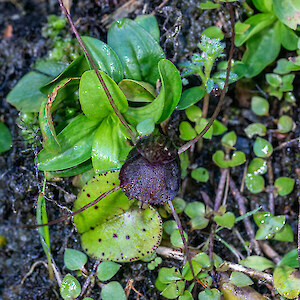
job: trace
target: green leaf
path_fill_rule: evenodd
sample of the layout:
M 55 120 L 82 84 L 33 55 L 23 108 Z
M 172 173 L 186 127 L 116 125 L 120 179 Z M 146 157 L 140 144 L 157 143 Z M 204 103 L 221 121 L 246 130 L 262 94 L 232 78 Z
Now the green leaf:
M 136 129 L 140 136 L 143 136 L 151 134 L 154 131 L 155 127 L 155 123 L 153 119 L 152 118 L 148 118 L 144 120 L 137 124 Z
M 209 120 L 204 118 L 201 118 L 196 124 L 195 129 L 198 135 L 203 129 L 204 129 L 207 124 L 208 124 Z M 211 126 L 208 130 L 203 136 L 203 138 L 207 139 L 211 139 L 213 134 L 213 127 Z
M 158 62 L 165 57 L 163 51 L 156 40 L 141 26 L 129 19 L 121 19 L 111 24 L 109 29 L 107 39 L 108 43 L 115 51 L 119 57 L 123 66 L 125 78 L 148 82 L 155 86 L 157 79 L 159 79 Z
M 257 115 L 261 116 L 266 115 L 268 115 L 269 111 L 269 102 L 265 99 L 261 97 L 257 96 L 253 96 L 251 100 L 251 108 L 253 112 Z
M 294 179 L 286 177 L 280 177 L 276 179 L 274 185 L 277 189 L 278 194 L 281 196 L 285 196 L 291 193 L 294 187 L 295 181 Z
M 293 91 L 294 87 L 293 86 L 293 81 L 295 77 L 295 75 L 293 74 L 288 74 L 282 77 L 282 86 L 280 87 L 280 91 L 285 92 Z
M 185 280 L 189 281 L 193 280 L 193 275 L 190 268 L 189 262 L 187 261 L 184 266 L 183 270 L 182 271 L 182 276 L 183 276 Z M 193 269 L 195 276 L 200 273 L 200 272 L 202 268 L 201 264 L 194 260 L 191 261 L 193 268 Z
M 152 102 L 155 98 L 155 91 L 153 87 L 153 86 L 148 83 L 129 79 L 123 79 L 119 84 L 119 86 L 128 101 L 137 102 Z
M 195 138 L 197 134 L 195 130 L 189 122 L 185 121 L 184 121 L 179 124 L 180 138 L 183 140 L 187 141 L 192 139 Z
M 193 105 L 189 107 L 185 110 L 185 111 L 187 118 L 192 122 L 197 122 L 202 116 L 202 111 L 198 106 L 194 105 Z
M 193 300 L 192 294 L 187 290 L 185 290 L 183 294 L 184 295 L 179 296 L 178 300 Z
M 255 238 L 258 240 L 269 239 L 273 237 L 274 233 L 278 232 L 284 225 L 285 223 L 285 216 L 277 216 L 273 217 L 271 216 L 266 219 L 264 224 L 260 227 L 256 233 L 256 234 Z
M 248 173 L 255 175 L 262 175 L 266 173 L 267 171 L 267 161 L 261 158 L 254 158 L 250 163 L 248 167 L 247 173 L 250 174 Z
M 202 32 L 202 35 L 206 35 L 208 38 L 213 39 L 220 39 L 220 40 L 224 39 L 224 35 L 221 29 L 219 28 L 221 27 L 215 26 L 211 26 L 207 28 Z
M 300 4 L 298 0 L 273 0 L 273 4 L 274 12 L 281 22 L 282 22 L 289 27 L 294 30 L 296 30 L 298 25 L 300 24 Z
M 281 266 L 283 267 L 279 267 L 275 268 L 273 276 L 274 284 L 274 285 L 276 289 L 280 294 L 281 295 L 289 299 L 293 299 L 295 298 L 299 295 L 300 291 L 300 277 L 298 272 L 294 269 L 290 267 L 286 266 Z
M 84 72 L 81 78 L 79 88 L 79 98 L 82 110 L 89 119 L 100 120 L 112 113 L 115 113 L 98 78 L 94 70 Z M 108 75 L 101 71 L 99 71 L 116 105 L 122 114 L 128 109 L 128 104 L 126 98 L 118 86 Z
M 250 78 L 255 76 L 259 74 L 262 70 L 276 59 L 280 51 L 281 45 L 280 34 L 279 29 L 280 23 L 276 22 L 275 26 L 270 26 L 264 29 L 254 36 L 247 41 L 246 46 L 246 51 L 243 56 L 242 61 L 247 66 L 248 70 L 246 77 Z
M 252 123 L 246 127 L 244 131 L 245 131 L 246 135 L 250 138 L 251 138 L 255 135 L 263 136 L 266 135 L 266 126 L 264 124 L 260 123 Z
M 252 0 L 252 2 L 256 8 L 260 11 L 265 12 L 272 12 L 272 4 L 273 0 Z
M 192 218 L 190 222 L 191 223 L 191 227 L 194 231 L 194 229 L 199 229 L 199 230 L 203 229 L 207 227 L 209 223 L 209 220 L 203 216 L 196 216 Z
M 264 158 L 268 157 L 272 155 L 273 149 L 272 145 L 266 140 L 261 138 L 257 138 L 254 143 L 253 148 L 253 150 L 256 156 Z
M 111 279 L 118 271 L 121 267 L 121 265 L 111 261 L 104 261 L 98 265 L 97 270 L 97 276 L 100 281 L 106 281 Z
M 214 3 L 213 1 L 209 1 L 209 0 L 203 3 L 200 3 L 200 8 L 206 10 L 211 9 L 215 9 L 220 7 L 220 4 L 218 3 Z
M 220 135 L 227 131 L 227 127 L 220 122 L 221 121 L 215 120 L 213 123 L 212 128 L 213 126 L 213 135 L 216 136 Z
M 275 267 L 275 264 L 270 260 L 264 257 L 260 256 L 257 256 L 253 255 L 255 256 L 249 256 L 245 258 L 246 259 L 240 261 L 240 264 L 246 267 L 251 268 L 252 268 L 259 271 L 263 271 L 267 269 L 270 269 Z
M 45 149 L 42 149 L 38 154 L 36 161 L 38 169 L 45 171 L 51 171 L 67 169 L 78 165 L 88 160 L 91 156 L 92 145 L 95 131 L 99 124 L 99 122 L 94 120 L 88 120 L 84 115 L 80 115 L 75 118 L 59 133 L 57 137 L 58 141 L 61 146 L 61 151 L 57 154 L 53 154 L 49 152 Z
M 200 182 L 207 182 L 209 178 L 209 174 L 207 170 L 207 169 L 200 167 L 201 168 L 193 169 L 191 173 L 192 178 Z
M 201 100 L 204 96 L 206 94 L 206 90 L 201 86 L 195 86 L 197 87 L 193 87 L 186 90 L 182 93 L 180 100 L 176 108 L 176 110 L 181 110 L 185 109 Z
M 0 121 L 0 154 L 7 151 L 11 148 L 12 144 L 12 137 L 10 132 L 6 125 Z
M 261 227 L 265 222 L 267 218 L 271 216 L 274 217 L 272 216 L 274 215 L 269 212 L 258 212 L 256 213 L 255 213 L 253 217 L 255 222 L 258 227 Z
M 282 58 L 277 61 L 277 65 L 275 69 L 274 70 L 275 73 L 281 74 L 285 74 L 289 73 L 293 71 L 296 71 L 300 70 L 300 66 L 294 63 L 293 61 L 299 60 L 300 60 L 300 56 L 297 57 L 292 59 L 294 60 L 292 61 Z
M 197 261 L 197 262 L 201 264 L 203 268 L 210 268 L 211 264 L 209 257 L 206 253 L 202 252 L 200 253 L 199 253 L 193 257 L 193 260 Z
M 181 281 L 176 281 L 178 282 L 173 282 L 167 285 L 167 287 L 162 291 L 161 295 L 168 299 L 174 299 L 176 298 L 183 293 L 185 285 L 185 282 Z
M 229 281 L 230 282 L 237 286 L 237 287 L 241 287 L 248 286 L 253 284 L 253 282 L 250 277 L 243 273 L 234 271 L 233 273 L 232 271 Z
M 116 281 L 112 281 L 102 287 L 101 294 L 101 299 L 106 300 L 125 300 L 127 299 L 124 291 L 120 283 Z
M 294 240 L 294 236 L 293 231 L 290 225 L 289 224 L 285 224 L 281 230 L 274 234 L 274 240 L 286 242 L 293 242 Z
M 60 293 L 63 299 L 71 300 L 79 296 L 81 289 L 80 283 L 79 283 L 77 279 L 70 274 L 67 274 L 61 283 L 60 289 Z
M 227 160 L 225 160 L 225 153 L 223 151 L 219 150 L 214 153 L 212 158 L 216 165 L 220 167 L 221 168 L 226 168 L 230 165 L 229 164 Z
M 140 15 L 136 17 L 134 21 L 141 26 L 149 33 L 150 33 L 153 38 L 159 43 L 160 37 L 160 32 L 158 24 L 156 19 L 154 15 L 150 14 L 146 15 Z
M 87 256 L 83 252 L 73 249 L 66 248 L 64 254 L 64 265 L 70 270 L 79 270 L 83 268 L 87 261 Z
M 127 113 L 126 111 L 125 116 L 129 123 L 135 125 L 151 116 L 156 123 L 160 123 L 167 119 L 171 114 L 174 110 L 178 103 L 181 95 L 182 86 L 179 72 L 173 64 L 169 60 L 163 59 L 158 64 L 158 68 L 162 84 L 159 95 L 153 100 L 153 102 L 141 107 L 129 107 Z
M 229 147 L 227 148 L 233 149 L 234 144 L 235 145 L 237 138 L 237 137 L 234 131 L 232 131 L 227 133 L 222 137 L 221 142 L 224 147 Z
M 126 160 L 127 156 L 132 147 L 130 145 L 127 141 L 127 133 L 122 123 L 115 117 L 108 116 L 102 121 L 100 125 L 96 131 L 93 142 L 92 151 L 92 159 L 93 167 L 96 173 L 100 173 L 121 168 L 122 164 Z
M 219 300 L 221 296 L 221 292 L 218 290 L 214 288 L 212 289 L 206 289 L 198 294 L 198 300 Z
M 254 194 L 262 192 L 264 190 L 265 182 L 264 178 L 263 177 L 259 175 L 255 175 L 252 173 L 248 173 L 245 178 L 245 183 L 248 190 Z
M 99 40 L 95 38 L 87 36 L 81 36 L 82 39 L 88 51 L 96 65 L 98 69 L 104 72 L 117 83 L 123 79 L 123 70 L 121 62 L 116 53 L 112 50 L 110 46 Z M 90 70 L 92 67 L 90 64 Z
M 224 215 L 220 216 L 216 216 L 214 217 L 214 221 L 220 226 L 225 227 L 231 229 L 233 226 L 235 222 L 235 217 L 233 213 L 231 212 L 226 212 Z
M 299 268 L 298 251 L 298 249 L 296 248 L 287 253 L 282 259 L 279 263 L 278 266 L 288 266 L 294 268 Z
M 245 154 L 241 151 L 234 151 L 232 155 L 231 160 L 228 161 L 228 165 L 229 167 L 233 167 L 238 166 L 244 163 L 246 160 Z
M 190 218 L 193 218 L 197 216 L 204 216 L 205 214 L 205 205 L 203 203 L 196 201 L 187 204 L 184 210 L 185 214 Z
M 277 126 L 278 126 L 278 131 L 281 133 L 287 133 L 291 131 L 293 127 L 293 119 L 291 117 L 284 115 L 279 118 Z
M 295 32 L 292 29 L 281 23 L 281 29 L 280 27 L 281 35 L 281 40 L 282 46 L 286 49 L 290 51 L 296 50 L 298 49 L 298 45 L 299 38 Z M 299 22 L 300 24 L 300 20 L 299 18 Z
M 170 268 L 164 267 L 162 267 L 159 271 L 157 279 L 162 283 L 167 284 L 173 281 L 175 281 L 183 279 L 182 275 L 181 275 L 179 270 L 174 267 Z
M 186 207 L 186 203 L 185 200 L 179 197 L 175 197 L 172 201 L 173 203 L 173 207 L 174 205 L 175 210 L 177 213 L 181 213 L 184 209 Z
M 274 87 L 278 87 L 280 86 L 282 82 L 282 77 L 277 74 L 272 73 L 268 73 L 267 75 L 266 73 L 266 79 L 269 84 Z
M 178 227 L 176 221 L 172 220 L 167 220 L 169 221 L 165 221 L 163 224 L 164 233 L 165 232 L 169 235 L 171 235 L 174 230 L 177 229 L 178 229 Z
M 274 14 L 268 13 L 259 13 L 261 14 L 256 14 L 253 16 L 247 19 L 243 24 L 247 25 L 249 26 L 244 28 L 247 29 L 241 34 L 239 34 L 240 30 L 240 23 L 236 23 L 237 33 L 235 41 L 235 45 L 238 47 L 245 43 L 248 40 L 260 32 L 274 22 L 275 22 L 276 18 L 275 18 Z
M 184 248 L 184 245 L 180 234 L 178 229 L 176 229 L 171 233 L 170 240 L 171 242 L 174 247 L 183 248 Z M 188 239 L 188 236 L 184 231 L 184 236 L 187 242 Z
M 32 71 L 28 73 L 20 79 L 14 88 L 10 92 L 7 96 L 6 100 L 11 104 L 19 110 L 23 112 L 39 112 L 40 105 L 42 100 L 46 98 L 45 95 L 40 92 L 40 88 L 45 84 L 50 81 L 55 77 L 65 68 L 65 64 L 49 60 L 37 62 L 34 68 L 38 71 Z

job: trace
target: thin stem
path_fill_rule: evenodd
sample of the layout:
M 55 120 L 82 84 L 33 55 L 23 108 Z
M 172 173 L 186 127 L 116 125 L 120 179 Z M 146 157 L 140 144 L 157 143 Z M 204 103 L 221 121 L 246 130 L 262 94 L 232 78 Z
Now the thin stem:
M 53 225 L 60 222 L 64 221 L 80 213 L 90 207 L 94 205 L 107 196 L 120 189 L 120 186 L 118 185 L 112 189 L 102 194 L 97 198 L 93 201 L 82 207 L 78 210 L 68 215 L 55 220 L 49 222 L 49 223 L 37 225 L 29 226 L 24 226 L 27 228 L 36 228 L 40 227 Z
M 234 15 L 232 7 L 230 3 L 226 3 L 230 13 L 231 25 L 232 32 L 231 37 L 231 45 L 230 49 L 226 75 L 225 84 L 221 94 L 219 102 L 210 120 L 203 130 L 196 137 L 185 144 L 181 147 L 179 148 L 178 153 L 179 154 L 185 151 L 198 141 L 209 129 L 218 115 L 221 109 L 226 93 L 227 87 L 229 82 L 229 78 L 231 67 L 231 61 L 233 56 L 234 48 L 235 31 L 234 24 Z
M 189 252 L 187 242 L 185 238 L 184 233 L 182 226 L 182 225 L 171 200 L 169 200 L 168 203 L 169 207 L 170 207 L 174 218 L 177 224 L 184 246 L 184 251 L 192 273 L 194 280 L 195 284 L 196 283 L 196 279 Z
M 126 121 L 120 112 L 115 103 L 110 92 L 109 91 L 95 63 L 83 42 L 78 32 L 73 23 L 69 13 L 68 12 L 63 3 L 62 0 L 58 0 L 59 4 L 69 23 L 71 27 L 71 28 L 75 35 L 87 58 L 94 70 L 99 80 L 112 107 L 114 111 L 118 117 L 120 121 L 126 129 L 133 143 L 136 144 L 136 139 L 134 134 Z

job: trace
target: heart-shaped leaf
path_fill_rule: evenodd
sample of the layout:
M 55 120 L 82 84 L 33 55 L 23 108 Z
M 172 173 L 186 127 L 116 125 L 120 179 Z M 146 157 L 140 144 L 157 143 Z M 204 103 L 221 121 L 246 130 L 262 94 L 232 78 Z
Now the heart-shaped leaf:
M 231 229 L 233 226 L 235 221 L 235 217 L 233 213 L 231 212 L 226 212 L 224 215 L 220 216 L 216 216 L 214 217 L 214 221 L 220 226 L 225 227 Z

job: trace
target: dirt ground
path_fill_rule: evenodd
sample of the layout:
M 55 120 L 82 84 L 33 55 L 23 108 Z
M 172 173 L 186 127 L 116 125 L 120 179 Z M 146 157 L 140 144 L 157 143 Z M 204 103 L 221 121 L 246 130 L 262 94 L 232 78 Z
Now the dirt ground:
M 7 244 L 0 248 L 0 298 L 5 299 L 60 299 L 57 282 L 48 281 L 48 271 L 41 262 L 46 260 L 37 231 L 24 228 L 23 224 L 35 224 L 35 205 L 42 182 L 42 176 L 35 167 L 34 160 L 37 149 L 33 146 L 26 144 L 19 135 L 19 130 L 15 123 L 19 112 L 5 101 L 5 97 L 21 77 L 26 74 L 37 59 L 46 55 L 52 42 L 41 35 L 43 26 L 47 23 L 47 16 L 51 14 L 60 14 L 56 1 L 30 0 L 0 1 L 0 118 L 9 128 L 13 136 L 13 148 L 0 156 L 0 232 L 7 240 Z M 162 30 L 162 45 L 170 59 L 177 63 L 193 53 L 204 29 L 219 22 L 223 22 L 225 30 L 230 31 L 228 14 L 225 10 L 221 12 L 207 11 L 200 16 L 199 4 L 198 0 L 170 1 L 161 9 L 157 8 L 161 1 L 135 0 L 126 10 L 122 9 L 122 17 L 133 17 L 142 13 L 151 13 L 154 9 Z M 105 40 L 107 28 L 103 21 L 111 22 L 116 15 L 111 15 L 127 1 L 119 0 L 93 1 L 73 1 L 71 12 L 74 20 L 78 20 L 78 31 Z M 273 162 L 274 177 L 287 176 L 296 179 L 295 189 L 288 197 L 276 197 L 276 214 L 286 214 L 296 237 L 298 208 L 297 199 L 300 195 L 299 184 L 295 170 L 300 167 L 299 153 L 296 147 L 288 147 L 274 155 Z M 229 130 L 234 129 L 238 136 L 237 148 L 249 156 L 252 146 L 251 141 L 245 137 L 243 130 L 252 119 L 248 102 L 242 103 L 238 101 L 236 88 L 232 87 L 229 92 L 220 119 L 226 119 Z M 220 148 L 220 139 L 216 142 L 205 143 L 200 157 L 195 149 L 192 163 L 214 170 L 214 176 L 210 183 L 200 185 L 191 179 L 186 180 L 184 199 L 188 201 L 202 201 L 201 190 L 207 193 L 213 200 L 220 175 L 218 169 L 212 164 L 211 153 Z M 146 263 L 138 262 L 124 265 L 116 278 L 125 286 L 130 277 L 135 280 L 135 288 L 149 299 L 161 299 L 154 285 L 157 272 L 147 270 Z M 73 225 L 69 223 L 62 223 L 52 227 L 50 232 L 52 252 L 58 267 L 65 275 L 68 271 L 63 267 L 63 254 L 66 247 L 80 250 L 79 236 L 75 233 Z M 71 179 L 66 179 L 47 186 L 47 195 L 49 199 L 48 212 L 50 219 L 55 219 L 66 211 L 57 207 L 56 201 L 63 206 L 73 207 L 71 203 L 78 190 L 72 186 Z M 293 86 L 297 89 L 294 93 L 298 101 L 298 107 L 294 109 L 294 120 L 298 126 L 289 138 L 298 137 L 300 132 L 299 126 L 300 114 L 299 102 L 300 98 L 300 79 L 298 75 Z M 262 204 L 264 210 L 268 210 L 268 193 L 256 195 L 245 193 L 250 201 L 249 210 Z M 169 130 L 178 141 L 178 124 L 185 118 L 184 114 L 176 112 L 169 125 Z M 234 261 L 232 254 L 220 244 L 215 243 L 215 252 L 224 259 Z M 282 256 L 297 244 L 272 243 L 272 247 Z M 190 245 L 197 246 L 208 237 L 198 232 L 191 235 Z M 221 237 L 237 247 L 242 247 L 230 231 L 223 231 Z M 233 168 L 231 175 L 239 186 L 243 167 Z M 238 217 L 239 211 L 233 198 L 229 195 L 228 210 L 234 212 Z M 163 266 L 180 266 L 180 262 L 164 259 Z M 99 288 L 95 287 L 89 297 L 99 298 Z M 172 36 L 167 33 L 172 33 L 178 24 L 181 29 L 180 34 Z M 10 24 L 13 30 L 11 36 L 3 37 Z M 35 262 L 35 267 L 31 274 L 21 282 Z M 243 236 L 247 236 L 242 224 L 238 228 Z M 182 220 L 184 227 L 188 229 L 187 220 L 183 215 Z M 213 99 L 209 113 L 211 114 L 217 99 Z M 241 58 L 241 52 L 236 49 L 235 58 Z M 261 293 L 268 293 L 265 287 L 260 287 Z M 94 262 L 90 261 L 87 267 L 91 268 Z M 278 103 L 271 108 L 276 111 Z M 278 145 L 278 141 L 274 140 L 273 145 Z M 66 31 L 66 37 L 72 34 Z M 131 299 L 136 299 L 132 293 Z

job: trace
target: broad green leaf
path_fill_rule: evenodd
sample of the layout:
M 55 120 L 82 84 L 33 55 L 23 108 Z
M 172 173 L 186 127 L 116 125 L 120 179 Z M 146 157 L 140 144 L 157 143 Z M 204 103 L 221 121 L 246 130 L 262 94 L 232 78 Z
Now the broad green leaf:
M 215 3 L 212 1 L 207 0 L 206 2 L 200 3 L 200 8 L 205 10 L 210 9 L 216 9 L 220 7 L 220 4 L 219 3 Z
M 266 219 L 264 224 L 260 227 L 256 233 L 256 234 L 255 238 L 258 240 L 269 239 L 273 237 L 274 233 L 278 232 L 284 225 L 285 223 L 285 216 L 277 216 L 273 217 L 271 216 Z
M 291 193 L 294 187 L 295 181 L 294 179 L 286 177 L 280 177 L 276 179 L 274 185 L 277 189 L 278 194 L 281 196 L 285 196 Z
M 185 111 L 187 118 L 192 122 L 197 122 L 202 116 L 202 111 L 198 106 L 194 105 L 193 105 L 189 107 L 185 110 Z
M 228 161 L 228 166 L 231 167 L 235 167 L 240 165 L 244 163 L 245 163 L 246 159 L 246 157 L 244 153 L 245 152 L 239 151 L 234 151 L 232 155 L 231 160 Z
M 297 71 L 300 70 L 300 66 L 294 63 L 294 61 L 300 61 L 300 56 L 298 56 L 291 61 L 283 58 L 278 60 L 276 68 L 274 70 L 275 73 L 280 74 L 285 74 L 289 73 L 293 71 Z
M 278 266 L 288 266 L 294 268 L 299 268 L 298 253 L 298 249 L 296 248 L 290 251 L 286 254 L 284 256 L 280 262 L 279 262 Z
M 221 292 L 218 290 L 214 288 L 212 289 L 206 289 L 198 294 L 198 300 L 219 300 L 221 297 Z
M 178 282 L 173 282 L 167 285 L 167 287 L 162 291 L 161 295 L 168 299 L 175 299 L 184 292 L 185 282 L 183 281 L 176 281 Z
M 225 160 L 225 153 L 221 150 L 219 150 L 214 153 L 212 158 L 216 165 L 220 167 L 221 168 L 227 168 L 229 165 L 227 160 Z
M 155 127 L 155 123 L 152 118 L 148 118 L 144 120 L 137 124 L 136 129 L 140 136 L 145 136 L 150 134 L 154 131 Z
M 246 43 L 246 51 L 243 56 L 242 61 L 247 66 L 248 70 L 246 77 L 250 78 L 255 76 L 259 74 L 262 70 L 276 59 L 280 51 L 281 46 L 280 33 L 279 29 L 280 23 L 276 22 L 274 26 L 270 26 L 264 29 L 254 36 L 249 39 Z
M 197 86 L 188 89 L 183 92 L 179 102 L 176 108 L 176 110 L 181 110 L 185 109 L 201 100 L 204 96 L 206 94 L 206 90 L 201 86 Z
M 187 290 L 185 290 L 183 294 L 184 295 L 179 296 L 178 300 L 193 300 L 193 297 L 191 293 Z
M 5 124 L 0 121 L 0 154 L 7 151 L 11 148 L 12 144 L 12 136 L 9 130 Z
M 174 247 L 183 248 L 184 248 L 184 246 L 180 233 L 178 229 L 176 229 L 171 233 L 170 240 L 171 242 Z M 184 236 L 187 242 L 188 239 L 188 236 L 184 231 Z
M 121 266 L 121 265 L 111 261 L 104 261 L 100 263 L 97 268 L 97 276 L 100 281 L 105 281 L 109 280 L 117 273 Z
M 82 268 L 83 268 L 87 261 L 87 256 L 83 252 L 73 249 L 66 248 L 64 254 L 64 265 L 70 270 L 79 270 Z
M 300 277 L 298 272 L 294 269 L 290 267 L 286 266 L 281 266 L 283 267 L 279 267 L 275 268 L 273 276 L 274 284 L 275 287 L 279 294 L 289 299 L 293 299 L 297 297 L 299 295 L 300 291 Z
M 203 216 L 196 216 L 192 218 L 190 222 L 191 226 L 191 227 L 193 230 L 198 229 L 200 230 L 205 228 L 207 227 L 209 223 L 209 219 L 208 219 Z
M 121 62 L 116 53 L 112 50 L 110 46 L 99 40 L 95 38 L 87 36 L 82 36 L 82 39 L 98 69 L 104 72 L 111 78 L 118 83 L 123 79 L 123 70 Z M 89 67 L 92 69 L 92 66 Z
M 261 97 L 257 96 L 253 96 L 251 100 L 251 108 L 253 112 L 257 115 L 261 116 L 268 115 L 269 111 L 269 102 L 265 99 Z
M 123 79 L 119 84 L 119 86 L 128 101 L 137 102 L 152 102 L 155 98 L 155 91 L 153 87 L 153 86 L 148 83 L 129 79 Z
M 127 299 L 124 291 L 120 283 L 116 281 L 112 281 L 102 287 L 101 294 L 101 299 L 106 300 L 125 300 Z
M 190 123 L 188 121 L 184 121 L 179 124 L 180 138 L 183 140 L 187 141 L 192 139 L 196 137 L 197 133 Z
M 298 25 L 300 24 L 300 4 L 298 0 L 273 0 L 273 4 L 274 12 L 281 22 L 282 22 L 289 27 L 294 30 L 296 30 Z
M 89 256 L 101 261 L 106 260 L 125 262 L 137 260 L 154 252 L 159 245 L 161 240 L 162 222 L 158 212 L 149 205 L 146 210 L 139 208 L 135 203 L 131 208 L 115 216 L 111 216 L 96 226 L 81 235 L 82 246 Z M 96 205 L 91 208 L 95 210 Z
M 100 125 L 96 131 L 93 142 L 92 151 L 92 159 L 93 167 L 96 173 L 101 173 L 107 171 L 118 169 L 122 166 L 122 164 L 126 159 L 128 154 L 132 147 L 130 145 L 127 141 L 127 134 L 124 127 L 120 121 L 115 117 L 107 116 L 109 117 L 104 118 Z
M 285 224 L 281 230 L 274 234 L 274 240 L 286 242 L 293 242 L 294 240 L 294 236 L 293 231 L 290 225 L 289 224 Z
M 88 231 L 90 228 L 102 223 L 107 219 L 118 215 L 122 213 L 129 208 L 129 201 L 125 194 L 119 190 L 110 195 L 107 196 L 100 201 L 95 205 L 85 210 L 79 214 L 74 217 L 74 221 L 78 232 L 81 233 Z M 119 172 L 114 171 L 110 172 L 107 172 L 103 174 L 96 175 L 87 183 L 84 186 L 80 192 L 74 204 L 73 211 L 75 211 L 93 201 L 102 194 L 108 191 L 113 188 L 119 184 L 119 180 L 118 178 Z
M 266 126 L 264 124 L 260 123 L 253 123 L 249 125 L 244 130 L 246 134 L 249 138 L 251 138 L 255 135 L 264 136 L 266 135 Z
M 135 22 L 129 19 L 121 19 L 111 24 L 109 29 L 107 39 L 108 43 L 118 55 L 123 66 L 125 78 L 148 82 L 155 86 L 157 79 L 159 79 L 158 62 L 165 57 L 162 49 L 157 41 L 141 26 Z
M 298 44 L 299 38 L 295 32 L 292 29 L 281 23 L 281 29 L 280 27 L 281 36 L 281 40 L 282 46 L 286 49 L 290 51 L 297 50 L 298 48 Z M 299 19 L 299 24 L 300 22 L 300 17 Z
M 150 33 L 153 38 L 159 43 L 160 37 L 160 32 L 158 24 L 156 19 L 154 15 L 150 14 L 146 15 L 140 15 L 136 17 L 134 21 L 141 26 L 149 33 Z
M 38 155 L 36 161 L 38 169 L 45 171 L 49 171 L 62 170 L 70 168 L 78 165 L 86 161 L 91 157 L 92 145 L 96 128 L 99 126 L 99 122 L 96 120 L 89 120 L 86 116 L 80 115 L 75 118 L 59 133 L 57 137 L 58 141 L 61 146 L 61 151 L 57 154 L 53 154 L 44 149 L 41 150 Z
M 193 280 L 193 274 L 192 274 L 189 262 L 187 261 L 184 266 L 184 267 L 182 271 L 182 276 L 183 276 L 185 280 L 189 281 Z M 194 260 L 191 261 L 193 268 L 194 274 L 196 277 L 198 273 L 199 274 L 202 268 L 201 264 Z
M 268 73 L 267 75 L 266 73 L 266 79 L 269 84 L 274 87 L 278 87 L 280 86 L 282 82 L 282 77 L 277 74 L 272 73 Z
M 233 226 L 235 222 L 235 217 L 233 213 L 231 212 L 226 212 L 224 215 L 220 216 L 216 216 L 214 217 L 214 221 L 220 226 L 225 227 L 231 229 Z
M 263 177 L 259 175 L 255 175 L 252 173 L 248 173 L 245 178 L 245 183 L 248 190 L 254 194 L 262 192 L 264 190 L 265 182 L 264 178 Z
M 237 137 L 234 131 L 232 131 L 227 133 L 222 137 L 221 142 L 224 147 L 228 147 L 228 148 L 232 149 L 236 142 Z
M 65 64 L 54 61 L 48 60 L 43 60 L 37 62 L 34 66 L 34 70 L 28 73 L 20 79 L 14 88 L 10 92 L 7 96 L 7 101 L 14 106 L 19 110 L 23 112 L 38 112 L 42 101 L 46 96 L 40 92 L 40 88 L 45 84 L 50 81 L 54 78 L 65 68 Z
M 193 261 L 194 260 L 198 262 L 202 265 L 203 268 L 210 268 L 211 265 L 209 257 L 206 253 L 202 252 L 198 254 L 193 257 Z
M 275 14 L 267 13 L 262 13 L 260 14 L 256 14 L 253 16 L 247 19 L 243 24 L 245 24 L 250 25 L 245 32 L 236 35 L 235 44 L 238 48 L 240 46 L 252 37 L 260 32 L 275 21 L 276 19 L 274 15 Z
M 201 168 L 193 169 L 191 173 L 192 178 L 200 182 L 207 182 L 209 178 L 209 174 L 207 169 L 200 167 Z
M 101 120 L 105 117 L 114 112 L 114 111 L 98 78 L 94 70 L 84 72 L 81 78 L 79 88 L 79 98 L 82 110 L 87 117 L 91 119 L 97 120 Z M 118 86 L 105 72 L 99 71 L 116 105 L 122 114 L 128 109 L 128 104 L 126 98 Z
M 267 161 L 261 158 L 254 158 L 250 163 L 248 167 L 247 173 L 249 174 L 250 173 L 254 175 L 262 175 L 266 173 L 267 171 Z
M 82 55 L 77 58 L 62 71 L 60 75 L 59 72 L 54 79 L 52 81 L 41 87 L 41 92 L 45 94 L 49 94 L 53 89 L 56 86 L 64 79 L 69 78 L 80 77 L 83 73 L 89 69 L 89 66 L 84 55 Z
M 193 218 L 197 216 L 204 216 L 205 214 L 205 205 L 201 202 L 196 201 L 187 204 L 184 210 L 185 214 L 190 218 Z
M 219 28 L 221 27 L 215 26 L 211 26 L 207 28 L 202 32 L 202 35 L 206 35 L 208 38 L 213 39 L 218 39 L 222 40 L 224 37 L 224 35 L 221 29 Z
M 183 279 L 183 278 L 180 272 L 177 268 L 173 267 L 172 268 L 162 267 L 159 271 L 157 279 L 162 283 L 165 284 L 167 284 L 173 281 L 175 281 Z
M 230 278 L 229 282 L 230 282 L 237 286 L 237 287 L 241 287 L 248 286 L 253 284 L 253 282 L 250 277 L 243 273 L 234 271 L 233 273 L 232 271 Z
M 60 293 L 63 299 L 69 300 L 74 299 L 79 296 L 81 289 L 80 283 L 78 281 L 75 277 L 70 274 L 67 274 L 64 278 L 61 283 L 60 289 Z
M 256 156 L 264 158 L 271 156 L 273 152 L 273 148 L 271 144 L 266 140 L 261 138 L 257 138 L 254 143 L 253 148 L 253 150 Z
M 260 256 L 255 256 L 249 256 L 239 262 L 242 265 L 249 268 L 252 268 L 259 271 L 263 271 L 267 269 L 270 269 L 275 267 L 275 264 L 270 260 L 264 257 Z
M 252 0 L 252 2 L 257 9 L 262 12 L 272 12 L 272 6 L 273 0 Z
M 129 107 L 127 112 L 124 114 L 126 118 L 131 124 L 136 125 L 145 119 L 149 118 L 149 116 L 157 123 L 161 123 L 169 117 L 174 110 L 177 105 L 181 95 L 182 86 L 179 72 L 173 64 L 169 60 L 163 59 L 158 64 L 158 68 L 162 84 L 162 86 L 158 95 L 153 101 L 153 102 L 141 107 Z
M 213 126 L 213 135 L 216 136 L 220 135 L 227 131 L 227 127 L 220 122 L 221 121 L 215 120 L 213 123 L 212 128 Z
M 284 115 L 285 116 L 281 116 L 278 121 L 278 131 L 281 133 L 287 133 L 291 131 L 293 127 L 293 119 L 291 117 Z
M 255 213 L 253 217 L 255 222 L 258 227 L 261 227 L 265 222 L 267 218 L 271 216 L 274 217 L 272 216 L 274 215 L 269 212 L 258 212 L 256 213 Z

